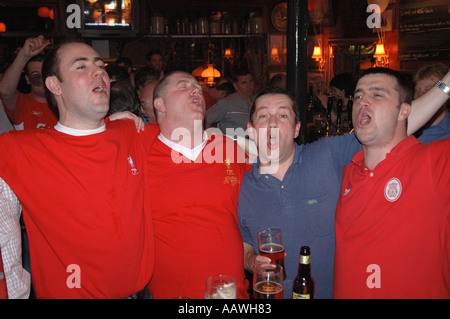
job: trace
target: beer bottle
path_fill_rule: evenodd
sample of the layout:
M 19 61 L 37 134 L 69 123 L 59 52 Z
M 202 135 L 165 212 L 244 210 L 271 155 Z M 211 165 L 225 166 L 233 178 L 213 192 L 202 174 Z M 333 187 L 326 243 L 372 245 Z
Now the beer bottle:
M 341 128 L 342 122 L 342 116 L 343 102 L 342 97 L 340 94 L 339 97 L 337 101 L 337 106 L 336 110 L 337 114 L 336 129 L 336 131 L 334 135 L 342 135 L 342 126 Z
M 331 118 L 334 101 L 334 97 L 331 95 L 329 95 L 327 101 L 327 121 L 326 125 L 325 136 L 330 136 L 332 135 L 331 128 L 332 122 Z
M 352 118 L 353 100 L 353 96 L 351 94 L 350 96 L 347 105 L 348 122 L 349 124 L 349 132 L 352 131 L 353 127 Z
M 300 250 L 300 256 L 298 269 L 298 273 L 293 283 L 293 299 L 314 299 L 315 286 L 313 278 L 311 276 L 310 253 L 310 247 L 306 246 L 302 246 Z
M 313 123 L 313 112 L 315 108 L 314 101 L 312 86 L 310 88 L 309 98 L 309 101 L 306 107 L 307 114 L 306 118 L 307 124 L 308 126 L 308 123 Z

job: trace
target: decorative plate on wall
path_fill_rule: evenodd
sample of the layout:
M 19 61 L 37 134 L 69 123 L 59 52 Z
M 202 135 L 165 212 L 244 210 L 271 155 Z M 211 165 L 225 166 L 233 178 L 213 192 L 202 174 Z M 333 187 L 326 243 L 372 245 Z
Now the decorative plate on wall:
M 281 2 L 277 4 L 276 4 L 272 10 L 271 15 L 271 20 L 273 25 L 275 29 L 279 31 L 284 32 L 287 30 L 287 2 Z

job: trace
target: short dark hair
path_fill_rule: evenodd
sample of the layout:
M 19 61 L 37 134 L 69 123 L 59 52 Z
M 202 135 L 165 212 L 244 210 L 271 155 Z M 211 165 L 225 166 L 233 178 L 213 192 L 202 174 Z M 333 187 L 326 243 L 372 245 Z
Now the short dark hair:
M 333 77 L 331 81 L 330 82 L 330 86 L 334 87 L 340 90 L 344 90 L 345 94 L 346 97 L 350 97 L 349 96 L 354 94 L 355 89 L 357 81 L 356 80 L 350 73 L 342 73 Z
M 225 97 L 235 92 L 237 92 L 236 91 L 232 83 L 230 82 L 225 82 L 221 84 L 217 86 L 216 85 L 216 90 L 223 91 L 225 91 Z
M 161 51 L 157 49 L 152 49 L 154 50 L 151 50 L 147 53 L 146 58 L 147 61 L 150 61 L 152 56 L 156 54 L 161 56 L 161 57 L 163 56 Z
M 56 101 L 53 94 L 50 91 L 45 84 L 46 77 L 55 76 L 60 82 L 64 82 L 63 81 L 60 70 L 60 60 L 58 54 L 59 50 L 63 47 L 68 44 L 75 43 L 85 43 L 77 39 L 73 39 L 62 42 L 47 53 L 43 61 L 42 70 L 42 77 L 44 84 L 45 90 L 45 94 L 48 102 L 56 106 Z
M 150 67 L 141 67 L 143 68 L 138 68 L 135 74 L 134 81 L 136 90 L 138 90 L 142 88 L 148 83 L 152 81 L 158 80 L 160 76 L 160 73 Z
M 256 110 L 256 101 L 261 97 L 267 95 L 284 95 L 288 97 L 291 101 L 292 103 L 292 109 L 294 113 L 296 123 L 301 121 L 300 120 L 300 114 L 295 100 L 291 94 L 287 91 L 282 88 L 276 87 L 273 87 L 266 89 L 258 93 L 253 101 L 250 111 L 249 118 L 251 123 L 253 124 L 253 116 Z
M 141 116 L 140 106 L 140 102 L 137 93 L 129 81 L 117 81 L 111 83 L 110 96 L 110 105 L 109 114 L 113 114 L 119 112 L 128 111 L 134 114 L 139 117 Z
M 370 68 L 366 70 L 361 74 L 361 78 L 367 75 L 374 74 L 382 74 L 390 76 L 395 78 L 397 82 L 397 87 L 396 89 L 399 95 L 399 103 L 404 103 L 411 104 L 412 100 L 413 100 L 414 90 L 413 82 L 406 76 L 399 72 L 388 68 L 378 67 Z
M 176 73 L 183 73 L 192 76 L 191 74 L 185 71 L 179 70 L 174 70 L 164 75 L 158 82 L 155 86 L 154 88 L 153 95 L 153 101 L 157 100 L 156 99 L 161 97 L 164 93 L 165 89 L 168 84 L 168 78 L 172 75 Z
M 25 67 L 25 74 L 28 75 L 29 75 L 29 73 L 28 66 L 30 62 L 43 62 L 45 58 L 45 55 L 43 54 L 38 54 L 30 59 L 27 63 Z
M 125 68 L 113 63 L 109 63 L 105 68 L 106 72 L 107 72 L 109 77 L 112 82 L 115 81 L 123 81 L 131 83 L 130 75 L 129 74 Z
M 59 59 L 58 54 L 59 49 L 65 45 L 66 43 L 57 46 L 50 51 L 48 53 L 45 57 L 43 62 L 42 69 L 42 77 L 44 84 L 45 90 L 45 94 L 48 102 L 55 106 L 57 105 L 56 100 L 54 96 L 50 91 L 45 84 L 46 77 L 55 76 L 61 83 L 63 80 L 60 71 L 60 63 Z
M 241 68 L 234 70 L 231 78 L 233 83 L 239 81 L 238 77 L 242 76 L 246 76 L 247 75 L 252 74 L 250 70 L 246 68 Z
M 443 77 L 448 73 L 449 69 L 449 67 L 442 63 L 435 63 L 437 64 L 433 64 L 425 65 L 420 68 L 414 73 L 413 77 L 413 81 L 416 82 L 422 79 L 426 79 L 433 76 L 439 78 L 439 79 Z
M 119 57 L 115 62 L 115 64 L 121 66 L 119 65 L 123 64 L 123 67 L 126 69 L 133 66 L 132 63 L 131 59 L 130 59 L 127 57 Z

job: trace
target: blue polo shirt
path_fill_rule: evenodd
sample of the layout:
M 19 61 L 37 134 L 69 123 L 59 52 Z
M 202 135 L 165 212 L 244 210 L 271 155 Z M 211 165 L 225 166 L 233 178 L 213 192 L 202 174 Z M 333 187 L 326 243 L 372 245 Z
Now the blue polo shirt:
M 420 132 L 416 136 L 419 141 L 425 144 L 429 144 L 431 142 L 437 140 L 441 140 L 446 138 L 450 138 L 450 115 L 447 109 L 445 117 L 436 125 L 429 127 Z
M 252 245 L 258 253 L 257 233 L 266 228 L 281 228 L 287 256 L 284 262 L 288 278 L 284 282 L 284 289 L 283 298 L 292 298 L 292 285 L 298 269 L 300 247 L 306 245 L 311 247 L 311 269 L 316 288 L 315 298 L 333 298 L 333 270 L 335 246 L 334 223 L 335 208 L 339 197 L 343 168 L 362 147 L 353 134 L 346 134 L 342 136 L 324 138 L 311 144 L 296 146 L 293 162 L 286 173 L 282 181 L 268 174 L 262 174 L 258 173 L 259 161 L 254 164 L 252 170 L 245 174 L 241 186 L 238 210 L 239 226 L 244 241 Z

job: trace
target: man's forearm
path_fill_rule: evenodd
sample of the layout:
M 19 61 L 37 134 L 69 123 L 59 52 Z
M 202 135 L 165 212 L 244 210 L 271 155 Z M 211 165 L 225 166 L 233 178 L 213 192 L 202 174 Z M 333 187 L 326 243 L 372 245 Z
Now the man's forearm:
M 15 59 L 5 72 L 3 77 L 0 83 L 0 97 L 5 105 L 8 109 L 12 110 L 14 109 L 18 94 L 17 89 L 18 83 L 19 83 L 22 71 L 28 62 L 30 58 L 25 56 L 19 52 Z
M 413 134 L 429 121 L 433 116 L 450 97 L 439 88 L 435 86 L 430 90 L 420 97 L 412 101 L 411 112 L 408 118 L 408 135 Z M 449 87 L 450 85 L 450 71 L 440 80 Z

